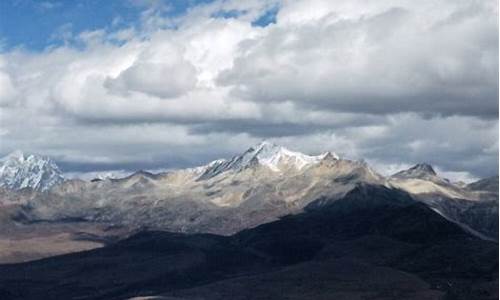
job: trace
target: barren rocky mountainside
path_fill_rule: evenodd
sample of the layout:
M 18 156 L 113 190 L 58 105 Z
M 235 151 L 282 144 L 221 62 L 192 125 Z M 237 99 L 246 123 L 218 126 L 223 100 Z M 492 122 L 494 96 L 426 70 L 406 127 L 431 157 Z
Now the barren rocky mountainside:
M 424 204 L 416 201 L 407 192 L 382 186 L 359 183 L 341 199 L 323 202 L 322 209 L 309 210 L 227 236 L 207 234 L 189 234 L 154 231 L 142 232 L 102 248 L 13 265 L 0 265 L 0 299 L 175 299 L 179 300 L 246 299 L 365 299 L 391 300 L 400 299 L 457 300 L 476 299 L 481 300 L 498 299 L 498 244 L 470 235 L 460 227 L 442 217 Z
M 9 178 L 9 182 L 24 182 L 13 184 L 0 184 L 0 202 L 2 209 L 0 220 L 4 226 L 0 236 L 8 238 L 19 233 L 18 241 L 32 238 L 25 232 L 38 232 L 38 237 L 48 235 L 48 241 L 61 240 L 68 251 L 40 253 L 40 256 L 69 252 L 81 245 L 82 249 L 100 246 L 145 229 L 187 233 L 207 233 L 228 235 L 307 210 L 320 209 L 343 197 L 361 183 L 379 185 L 408 192 L 415 201 L 423 203 L 445 218 L 457 224 L 470 233 L 484 239 L 497 239 L 498 229 L 498 189 L 498 176 L 465 186 L 453 183 L 439 176 L 430 165 L 420 164 L 389 177 L 380 175 L 364 162 L 343 159 L 334 153 L 328 152 L 315 156 L 295 152 L 268 142 L 263 142 L 230 159 L 216 160 L 204 166 L 155 174 L 144 171 L 139 171 L 125 178 L 85 181 L 77 179 L 61 180 L 59 175 L 49 188 L 30 178 L 50 178 L 58 168 L 52 163 L 34 163 L 43 166 L 50 165 L 52 169 L 30 167 L 37 156 L 16 155 L 14 161 L 21 171 L 16 171 L 9 159 L 3 159 L 9 167 L 6 174 L 0 174 L 0 178 Z M 38 257 L 31 254 L 21 253 L 18 257 Z M 12 257 L 21 250 L 14 247 Z M 26 175 L 30 180 L 24 181 L 21 175 Z M 9 240 L 8 245 L 18 245 Z
M 57 166 L 45 158 L 38 162 L 38 156 L 18 154 L 4 160 L 6 173 L 0 175 L 5 182 L 0 189 L 0 299 L 152 299 L 306 299 L 498 299 L 498 176 L 466 185 L 451 182 L 439 176 L 430 165 L 421 164 L 387 177 L 380 175 L 363 162 L 344 159 L 330 152 L 315 156 L 306 155 L 269 143 L 262 143 L 228 160 L 217 160 L 204 166 L 155 174 L 141 171 L 124 178 L 87 180 L 59 180 Z M 56 178 L 56 182 L 40 180 L 45 178 Z

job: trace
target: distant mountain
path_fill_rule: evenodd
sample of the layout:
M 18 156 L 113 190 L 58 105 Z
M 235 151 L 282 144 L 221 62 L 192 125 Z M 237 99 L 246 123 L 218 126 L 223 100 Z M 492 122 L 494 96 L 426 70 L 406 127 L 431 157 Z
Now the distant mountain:
M 64 178 L 56 163 L 49 158 L 33 154 L 25 154 L 20 151 L 15 151 L 0 160 L 0 187 L 3 187 L 14 190 L 19 190 L 29 188 L 39 191 L 47 191 L 52 187 L 64 181 Z
M 394 178 L 411 178 L 428 179 L 426 178 L 437 176 L 437 174 L 434 170 L 432 166 L 426 163 L 420 163 L 406 170 L 403 170 L 391 176 Z
M 336 154 L 328 152 L 317 156 L 311 156 L 289 150 L 276 144 L 265 141 L 255 146 L 250 148 L 242 154 L 235 156 L 229 160 L 218 160 L 209 164 L 199 179 L 207 179 L 231 170 L 240 171 L 253 165 L 259 164 L 267 167 L 274 172 L 283 172 L 289 170 L 299 170 L 312 165 L 317 164 L 327 156 L 329 156 L 334 159 L 340 159 Z
M 275 220 L 283 216 L 300 212 L 311 202 L 319 198 L 338 199 L 354 188 L 357 183 L 361 182 L 383 184 L 384 178 L 362 162 L 340 159 L 337 155 L 328 152 L 317 156 L 311 156 L 289 150 L 281 146 L 265 142 L 250 148 L 243 153 L 228 160 L 218 160 L 201 167 L 178 170 L 155 174 L 142 171 L 120 179 L 108 179 L 91 182 L 69 180 L 55 187 L 46 195 L 42 195 L 31 201 L 24 207 L 24 214 L 30 220 L 56 220 L 75 219 L 124 225 L 134 227 L 144 227 L 181 232 L 207 232 L 221 234 L 231 234 L 241 230 Z
M 102 178 L 90 181 L 70 180 L 54 185 L 45 193 L 20 199 L 16 196 L 17 203 L 23 203 L 21 215 L 26 222 L 46 220 L 52 221 L 73 220 L 123 225 L 132 228 L 147 228 L 191 233 L 202 232 L 228 235 L 275 220 L 287 215 L 300 213 L 307 209 L 319 209 L 343 197 L 359 184 L 375 184 L 406 191 L 417 201 L 421 202 L 478 236 L 496 238 L 498 219 L 498 193 L 483 190 L 494 188 L 494 181 L 485 181 L 467 186 L 460 186 L 440 177 L 430 165 L 422 163 L 388 177 L 383 177 L 363 162 L 344 159 L 330 152 L 314 156 L 303 154 L 269 142 L 263 142 L 229 159 L 219 159 L 201 167 L 169 171 L 156 174 L 140 171 L 123 178 Z
M 94 178 L 97 182 L 99 180 L 112 179 L 122 178 L 127 176 L 131 174 L 132 172 L 124 170 L 111 170 L 107 171 L 103 171 L 81 172 L 68 172 L 64 174 L 65 178 L 68 179 L 80 179 L 88 181 L 94 180 Z
M 499 189 L 499 176 L 492 176 L 494 177 L 485 178 L 469 184 L 466 187 L 467 189 L 475 191 L 487 191 L 495 193 L 498 193 Z
M 452 182 L 439 176 L 429 164 L 418 164 L 406 170 L 400 171 L 389 178 L 389 186 L 400 188 L 410 193 L 419 201 L 424 203 L 439 213 L 444 217 L 455 222 L 470 232 L 478 236 L 485 238 L 497 239 L 498 235 L 498 214 L 499 210 L 498 195 L 498 177 L 496 177 L 496 188 L 495 185 L 495 177 L 486 179 L 467 185 Z

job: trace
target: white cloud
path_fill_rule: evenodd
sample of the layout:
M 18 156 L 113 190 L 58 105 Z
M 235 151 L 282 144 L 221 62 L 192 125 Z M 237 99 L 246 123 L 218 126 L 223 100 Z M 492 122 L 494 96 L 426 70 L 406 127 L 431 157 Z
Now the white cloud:
M 471 175 L 469 172 L 459 171 L 442 171 L 438 169 L 436 172 L 441 176 L 445 178 L 446 178 L 452 182 L 456 182 L 471 183 L 481 179 L 476 176 Z
M 16 91 L 14 87 L 13 83 L 9 75 L 9 74 L 0 71 L 0 105 L 5 105 L 9 103 L 15 102 Z
M 233 67 L 221 74 L 219 83 L 233 87 L 234 95 L 255 101 L 294 101 L 305 106 L 344 111 L 384 114 L 410 111 L 428 114 L 461 115 L 474 115 L 495 118 L 498 107 L 498 30 L 497 7 L 491 1 L 475 2 L 467 1 L 443 2 L 438 5 L 433 1 L 378 1 L 367 5 L 365 1 L 314 1 L 310 2 L 292 2 L 290 6 L 284 5 L 278 16 L 277 25 L 269 27 L 266 33 L 242 45 Z
M 17 148 L 54 156 L 71 171 L 87 165 L 102 169 L 147 168 L 195 165 L 210 159 L 233 154 L 266 137 L 297 150 L 314 153 L 332 150 L 350 158 L 364 158 L 388 169 L 429 160 L 449 175 L 466 177 L 470 174 L 492 175 L 492 165 L 498 162 L 498 53 L 497 4 L 490 1 L 282 1 L 255 1 L 217 1 L 192 8 L 183 16 L 165 19 L 161 12 L 168 8 L 144 2 L 144 24 L 136 28 L 102 29 L 74 34 L 70 25 L 62 28 L 59 37 L 67 43 L 37 53 L 19 49 L 0 54 L 0 119 L 2 130 L 0 149 L 3 154 Z M 279 8 L 276 23 L 265 27 L 252 26 L 252 22 L 277 4 Z M 236 11 L 231 17 L 213 17 Z
M 112 178 L 114 179 L 127 177 L 127 176 L 131 175 L 131 171 L 121 170 L 110 170 L 106 171 L 83 172 L 70 172 L 64 173 L 64 177 L 67 179 L 79 179 L 87 181 L 90 181 L 94 179 L 105 179 Z
M 181 59 L 177 59 L 177 61 L 172 63 L 154 62 L 137 62 L 132 66 L 125 70 L 116 78 L 111 78 L 105 81 L 105 86 L 114 91 L 121 93 L 126 93 L 130 91 L 140 92 L 161 98 L 170 98 L 179 96 L 194 88 L 196 84 L 196 72 L 193 65 Z

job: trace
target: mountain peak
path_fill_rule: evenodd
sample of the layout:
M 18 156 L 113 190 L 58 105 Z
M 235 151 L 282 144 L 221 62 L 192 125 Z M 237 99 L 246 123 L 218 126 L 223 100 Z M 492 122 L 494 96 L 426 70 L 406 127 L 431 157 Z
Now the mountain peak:
M 61 172 L 56 164 L 50 158 L 34 154 L 27 154 L 18 150 L 9 154 L 0 160 L 0 186 L 15 190 L 19 190 L 25 188 L 31 188 L 35 190 L 46 191 L 56 184 L 61 183 L 64 179 Z
M 284 148 L 283 147 L 272 142 L 266 141 L 268 140 L 264 140 L 259 143 L 249 148 L 247 151 L 252 150 L 257 150 L 257 151 L 265 149 L 268 150 L 276 150 L 282 148 Z
M 417 164 L 408 170 L 420 171 L 428 173 L 433 175 L 437 175 L 437 174 L 431 165 L 426 163 L 421 163 Z
M 235 156 L 229 160 L 220 160 L 208 165 L 204 173 L 198 179 L 206 179 L 212 177 L 229 170 L 234 170 L 239 171 L 249 167 L 260 165 L 266 167 L 275 172 L 278 172 L 288 170 L 292 168 L 298 170 L 310 165 L 318 163 L 327 157 L 329 158 L 338 159 L 337 155 L 331 152 L 327 152 L 323 154 L 315 156 L 308 155 L 298 152 L 292 151 L 280 145 L 267 141 L 263 141 L 258 144 L 248 148 L 245 152 L 240 155 Z
M 398 178 L 413 178 L 422 179 L 427 178 L 430 176 L 437 176 L 437 174 L 431 165 L 426 163 L 419 163 L 406 170 L 403 170 L 392 175 L 391 177 Z
M 321 156 L 323 160 L 338 160 L 340 159 L 338 155 L 335 153 L 328 151 L 320 155 Z
M 251 147 L 244 152 L 241 156 L 243 158 L 244 164 L 253 160 L 261 158 L 259 160 L 266 159 L 270 159 L 274 156 L 278 155 L 282 152 L 289 150 L 281 146 L 274 143 L 270 142 L 264 140 L 258 144 Z
M 306 166 L 318 163 L 327 156 L 329 156 L 338 159 L 337 155 L 330 152 L 315 156 L 308 155 L 290 150 L 284 147 L 268 141 L 263 141 L 257 145 L 248 149 L 241 157 L 242 168 L 248 166 L 250 163 L 263 165 L 274 171 L 281 171 L 284 169 L 294 168 L 299 170 Z

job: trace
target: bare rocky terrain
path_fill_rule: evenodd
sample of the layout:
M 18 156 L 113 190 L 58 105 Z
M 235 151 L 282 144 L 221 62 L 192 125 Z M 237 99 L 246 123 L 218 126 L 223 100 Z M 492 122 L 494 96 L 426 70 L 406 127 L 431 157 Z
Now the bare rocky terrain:
M 85 181 L 72 179 L 60 183 L 58 173 L 51 169 L 53 186 L 45 189 L 36 178 L 46 178 L 38 173 L 29 180 L 38 188 L 12 189 L 4 185 L 0 192 L 0 299 L 358 299 L 498 299 L 498 176 L 466 185 L 452 182 L 439 176 L 430 165 L 420 164 L 388 177 L 381 176 L 364 162 L 342 159 L 330 152 L 311 157 L 266 142 L 228 160 L 218 160 L 197 168 L 178 170 L 156 174 L 140 171 L 124 178 Z M 13 166 L 27 162 L 30 166 L 22 166 L 22 175 L 39 165 L 49 169 L 52 164 L 22 157 L 9 166 L 7 180 L 13 186 L 23 186 Z
M 363 162 L 342 159 L 330 152 L 315 156 L 294 152 L 280 146 L 263 142 L 228 160 L 217 160 L 201 167 L 171 171 L 157 174 L 141 171 L 124 178 L 86 181 L 75 179 L 65 181 L 43 190 L 36 178 L 45 178 L 43 174 L 36 174 L 31 180 L 40 190 L 26 187 L 19 190 L 13 190 L 6 187 L 0 188 L 0 244 L 3 250 L 0 254 L 0 262 L 17 262 L 100 247 L 139 231 L 146 230 L 158 230 L 187 233 L 209 233 L 223 235 L 231 235 L 243 230 L 278 220 L 284 216 L 299 214 L 308 210 L 319 210 L 343 197 L 359 184 L 375 184 L 408 192 L 414 200 L 424 204 L 442 216 L 472 234 L 486 240 L 498 240 L 498 176 L 465 185 L 451 182 L 439 176 L 430 165 L 420 164 L 389 177 L 383 177 Z M 50 160 L 39 162 L 31 156 L 21 156 L 13 163 L 9 164 L 9 183 L 17 187 L 18 174 L 12 171 L 13 166 L 21 165 L 21 175 L 26 175 L 27 170 L 37 169 L 31 165 L 54 166 Z M 49 172 L 59 181 L 59 176 L 56 169 Z
M 359 184 L 342 198 L 323 206 L 321 210 L 313 209 L 228 236 L 205 234 L 191 234 L 145 231 L 102 248 L 24 263 L 0 266 L 0 295 L 2 299 L 256 299 L 498 299 L 498 244 L 472 235 L 404 192 L 378 185 Z

